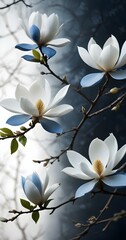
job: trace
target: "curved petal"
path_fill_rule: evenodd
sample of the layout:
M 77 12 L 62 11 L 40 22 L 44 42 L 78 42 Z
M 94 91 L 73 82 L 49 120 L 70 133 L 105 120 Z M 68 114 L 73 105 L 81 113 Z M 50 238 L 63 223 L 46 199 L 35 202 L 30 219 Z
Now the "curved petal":
M 89 176 L 90 179 L 97 178 L 99 178 L 99 174 L 98 176 L 97 172 L 94 171 L 92 165 L 89 161 L 87 162 L 86 160 L 84 163 L 84 161 L 80 163 L 80 167 L 82 171 L 82 172 L 88 176 Z
M 89 162 L 86 158 L 79 153 L 75 151 L 71 150 L 68 150 L 67 152 L 67 156 L 69 161 L 73 167 L 79 170 L 81 170 L 80 165 L 81 162 Z
M 117 50 L 118 51 L 118 55 L 119 55 L 120 47 L 119 49 L 119 44 L 115 36 L 111 35 L 111 36 L 112 37 L 108 38 L 103 47 L 104 48 L 109 45 L 113 45 Z
M 50 45 L 56 47 L 62 47 L 68 44 L 69 42 L 70 44 L 70 40 L 66 38 L 57 38 L 59 39 L 54 39 L 48 42 L 47 41 L 47 45 Z
M 116 139 L 114 135 L 112 133 L 108 136 L 110 137 L 107 137 L 104 141 L 106 144 L 109 150 L 109 155 L 110 153 L 109 160 L 107 167 L 108 170 L 112 170 L 115 164 L 115 159 L 118 148 L 118 144 Z
M 126 153 L 126 144 L 120 148 L 117 152 L 114 164 L 113 168 L 119 163 Z
M 32 181 L 39 191 L 42 196 L 42 186 L 41 181 L 37 173 L 35 172 L 34 171 L 32 175 L 31 178 L 32 176 Z
M 38 46 L 36 44 L 32 44 L 22 43 L 23 44 L 18 44 L 14 47 L 22 51 L 29 51 L 37 48 Z
M 90 181 L 80 186 L 77 190 L 75 194 L 75 198 L 78 198 L 84 196 L 84 195 L 92 190 L 98 181 L 97 180 L 94 180 Z
M 58 93 L 57 93 L 49 107 L 51 108 L 57 105 L 66 95 L 70 86 L 71 85 L 67 85 L 65 86 L 58 91 Z
M 35 12 L 36 11 L 32 12 L 29 18 L 29 23 L 28 21 L 29 29 L 30 29 L 33 24 L 37 26 L 39 30 L 41 27 L 42 21 L 42 17 L 41 13 L 37 12 L 39 11 Z
M 30 120 L 31 116 L 23 114 L 19 115 L 15 115 L 9 118 L 6 122 L 8 124 L 14 126 L 22 125 L 23 124 Z
M 121 80 L 126 79 L 126 70 L 117 70 L 119 71 L 109 72 L 109 75 L 116 80 Z
M 32 25 L 29 30 L 30 39 L 31 37 L 34 42 L 38 43 L 40 39 L 40 32 L 39 28 L 35 25 Z
M 0 106 L 1 106 L 7 110 L 14 113 L 22 113 L 23 112 L 18 101 L 16 99 L 12 98 L 8 98 L 6 99 L 2 99 L 4 100 L 0 101 Z
M 126 186 L 126 174 L 119 174 L 115 175 L 103 178 L 102 180 L 105 184 L 110 186 L 113 187 L 122 187 Z
M 49 82 L 45 79 L 39 79 L 41 80 L 34 81 L 29 90 L 30 96 L 30 98 L 34 104 L 39 100 L 37 99 L 41 99 L 42 100 L 44 104 L 44 106 L 45 110 L 48 105 L 51 99 L 51 88 Z
M 78 47 L 78 52 L 81 58 L 85 63 L 91 67 L 96 69 L 101 70 L 99 67 L 94 61 L 86 49 L 82 47 Z
M 106 46 L 104 49 L 103 49 L 99 58 L 99 65 L 102 66 L 100 67 L 104 69 L 104 71 L 112 71 L 110 70 L 114 69 L 114 67 L 118 59 L 119 54 L 117 49 L 113 46 L 111 45 Z
M 92 163 L 96 160 L 100 160 L 104 166 L 104 168 L 107 164 L 109 159 L 109 150 L 105 142 L 97 138 L 95 139 L 90 143 L 89 150 L 89 156 Z
M 41 34 L 41 39 L 44 44 L 48 42 L 54 38 L 58 30 L 59 26 L 59 19 L 57 14 L 53 13 L 49 16 L 49 17 L 45 14 L 42 15 L 42 25 L 41 30 L 42 36 Z
M 67 167 L 65 168 L 61 171 L 72 177 L 85 180 L 90 180 L 90 177 L 84 174 L 83 172 L 76 168 L 71 167 Z
M 88 53 L 92 44 L 97 44 L 95 40 L 94 41 L 93 37 L 91 37 L 88 43 Z
M 94 60 L 96 64 L 99 64 L 99 58 L 101 54 L 102 50 L 100 46 L 97 44 L 92 44 L 89 49 L 89 53 Z
M 27 98 L 23 98 L 21 97 L 20 101 L 20 105 L 23 110 L 23 111 L 32 116 L 39 116 L 39 113 L 37 107 L 34 106 Z
M 48 117 L 57 117 L 62 116 L 72 111 L 73 109 L 74 108 L 70 105 L 66 104 L 61 104 L 63 105 L 60 105 L 47 111 L 44 115 Z
M 33 203 L 38 205 L 42 203 L 43 201 L 43 199 L 39 191 L 32 181 L 28 179 L 26 179 L 24 187 L 24 191 L 28 199 Z
M 52 48 L 44 46 L 43 45 L 41 49 L 44 54 L 45 55 L 46 55 L 48 59 L 49 59 L 55 55 L 56 54 L 56 50 L 55 50 Z
M 40 123 L 45 130 L 51 133 L 61 134 L 63 131 L 63 130 L 60 124 L 54 121 L 50 120 L 46 118 L 45 119 L 43 118 L 39 120 Z
M 44 196 L 44 202 L 48 199 L 53 192 L 61 185 L 57 183 L 56 183 L 54 184 L 48 188 L 46 192 L 45 191 L 43 198 Z
M 29 55 L 24 55 L 20 58 L 22 58 L 27 61 L 32 62 L 40 62 L 38 60 L 33 57 L 35 56 Z
M 97 84 L 101 81 L 105 73 L 103 72 L 101 73 L 92 73 L 87 75 L 82 78 L 80 83 L 83 88 L 85 87 L 89 87 Z
M 126 64 L 126 41 L 125 41 L 122 47 L 119 59 L 116 65 L 115 64 L 115 68 L 119 68 Z
M 16 88 L 15 95 L 15 96 L 17 100 L 18 101 L 19 101 L 21 97 L 27 97 L 28 99 L 29 95 L 29 92 L 25 87 L 20 84 L 18 84 Z

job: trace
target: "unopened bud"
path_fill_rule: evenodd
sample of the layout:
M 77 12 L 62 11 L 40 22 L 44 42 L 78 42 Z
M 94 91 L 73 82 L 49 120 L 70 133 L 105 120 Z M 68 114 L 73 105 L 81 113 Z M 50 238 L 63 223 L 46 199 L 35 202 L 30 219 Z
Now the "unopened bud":
M 113 88 L 109 91 L 111 94 L 115 94 L 119 92 L 119 88 L 115 87 Z
M 82 226 L 82 224 L 80 223 L 76 223 L 75 226 L 77 228 L 81 228 Z
M 22 127 L 21 125 L 20 130 L 25 131 L 27 130 L 27 128 L 23 126 Z
M 114 111 L 118 111 L 120 108 L 120 104 L 119 103 L 110 110 Z
M 82 106 L 82 111 L 85 115 L 86 111 L 86 110 L 84 106 Z

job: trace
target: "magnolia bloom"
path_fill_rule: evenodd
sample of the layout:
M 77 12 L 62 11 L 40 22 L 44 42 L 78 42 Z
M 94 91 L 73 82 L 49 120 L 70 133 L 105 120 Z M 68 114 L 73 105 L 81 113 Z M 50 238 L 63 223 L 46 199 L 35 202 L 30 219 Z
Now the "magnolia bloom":
M 41 49 L 41 47 L 50 45 L 50 46 L 59 47 L 65 46 L 66 44 L 70 42 L 70 40 L 66 38 L 54 38 L 57 36 L 61 29 L 63 25 L 60 25 L 59 23 L 59 19 L 57 14 L 53 13 L 51 15 L 47 16 L 46 14 L 42 14 L 37 11 L 38 12 L 32 12 L 29 18 L 29 20 L 27 26 L 26 26 L 23 24 L 24 29 L 26 33 L 35 43 L 34 45 L 28 44 L 19 44 L 15 47 L 21 50 L 26 51 L 37 48 L 38 47 Z M 45 47 L 42 50 L 45 54 L 46 49 Z M 46 48 L 49 50 L 50 49 Z
M 60 89 L 57 94 L 53 97 L 52 94 L 51 87 L 49 83 L 46 79 L 42 79 L 34 82 L 32 84 L 29 89 L 29 90 L 23 86 L 19 84 L 17 85 L 15 93 L 15 98 L 9 98 L 5 99 L 0 102 L 0 106 L 4 107 L 6 109 L 11 112 L 17 113 L 18 114 L 11 117 L 7 120 L 8 125 L 9 124 L 15 126 L 23 124 L 29 120 L 32 119 L 32 120 L 40 123 L 45 130 L 50 132 L 53 133 L 61 133 L 62 131 L 61 125 L 54 121 L 52 120 L 55 118 L 66 114 L 73 110 L 73 108 L 71 105 L 65 104 L 58 105 L 61 100 L 65 97 L 69 88 L 69 85 L 66 86 Z
M 30 201 L 36 205 L 42 205 L 47 202 L 47 201 L 52 193 L 59 187 L 59 184 L 57 183 L 53 184 L 52 186 L 48 187 L 49 179 L 48 172 L 47 174 L 46 170 L 42 176 L 42 181 L 39 176 L 36 172 L 34 172 L 30 175 L 25 178 L 26 177 L 22 177 L 22 185 L 24 192 L 26 196 Z
M 103 76 L 107 73 L 113 78 L 117 80 L 121 80 L 126 78 L 126 70 L 117 70 L 122 67 L 126 64 L 126 40 L 124 43 L 120 53 L 120 49 L 119 44 L 116 38 L 112 35 L 111 36 L 111 37 L 107 39 L 103 47 L 103 49 L 99 46 L 93 38 L 91 38 L 88 44 L 88 52 L 85 48 L 79 47 L 78 46 L 78 51 L 81 58 L 85 63 L 91 67 L 100 71 L 102 72 L 100 73 L 93 73 L 89 74 L 82 78 L 81 82 L 81 86 L 84 87 L 88 87 L 93 85 L 96 84 L 102 80 Z
M 121 148 L 118 151 L 118 146 L 117 141 L 114 135 L 112 133 L 103 141 L 97 138 L 96 138 L 90 143 L 89 150 L 89 155 L 90 161 L 89 161 L 84 157 L 80 154 L 76 152 L 71 150 L 66 152 L 68 153 L 67 154 L 69 161 L 73 167 L 68 167 L 62 170 L 64 172 L 70 176 L 88 181 L 89 182 L 85 183 L 78 188 L 75 194 L 75 198 L 81 197 L 82 196 L 91 191 L 99 180 L 108 185 L 111 187 L 121 187 L 126 186 L 126 174 L 115 173 L 119 170 L 115 169 L 116 165 L 120 162 L 126 152 L 126 144 Z

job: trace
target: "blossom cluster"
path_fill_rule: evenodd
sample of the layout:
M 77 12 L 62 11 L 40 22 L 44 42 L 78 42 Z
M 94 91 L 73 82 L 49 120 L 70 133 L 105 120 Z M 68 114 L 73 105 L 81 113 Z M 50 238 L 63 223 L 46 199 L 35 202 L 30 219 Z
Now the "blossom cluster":
M 63 130 L 62 126 L 57 121 L 58 118 L 69 113 L 73 110 L 73 106 L 66 104 L 59 104 L 65 97 L 71 85 L 69 84 L 63 87 L 54 95 L 49 81 L 43 77 L 42 78 L 33 82 L 28 90 L 24 85 L 18 84 L 15 91 L 15 98 L 8 98 L 1 100 L 0 105 L 7 110 L 15 114 L 8 119 L 6 123 L 13 126 L 21 125 L 29 121 L 33 123 L 38 123 L 47 131 L 51 133 L 61 134 Z M 70 176 L 83 180 L 88 182 L 81 185 L 77 190 L 75 194 L 75 198 L 81 197 L 94 189 L 96 185 L 101 186 L 101 183 L 113 187 L 122 187 L 126 186 L 126 173 L 119 173 L 119 169 L 116 167 L 126 153 L 126 144 L 119 149 L 116 137 L 111 133 L 104 141 L 96 137 L 89 145 L 89 157 L 90 161 L 79 153 L 73 150 L 67 150 L 67 156 L 72 167 L 65 167 L 62 171 Z M 92 86 L 100 82 L 106 74 L 117 80 L 122 80 L 126 78 L 126 70 L 121 69 L 126 63 L 126 43 L 125 41 L 120 52 L 119 44 L 115 36 L 111 35 L 104 44 L 103 49 L 91 38 L 88 44 L 88 51 L 84 48 L 78 46 L 78 52 L 82 60 L 91 67 L 98 70 L 98 73 L 92 73 L 84 76 L 80 82 L 80 84 L 83 88 Z M 33 44 L 25 43 L 17 44 L 16 48 L 22 51 L 29 51 L 33 50 L 33 55 L 24 55 L 23 58 L 28 61 L 38 62 L 47 66 L 48 66 L 48 60 L 56 54 L 56 50 L 51 47 L 63 47 L 71 41 L 66 38 L 56 38 L 63 26 L 59 24 L 59 17 L 54 13 L 49 16 L 34 11 L 29 18 L 28 24 L 23 26 L 24 29 L 29 38 L 35 43 Z M 22 187 L 27 198 L 33 203 L 40 206 L 45 205 L 54 191 L 59 187 L 58 183 L 48 186 L 49 180 L 49 175 L 46 169 L 42 179 L 35 171 L 30 176 L 22 177 Z

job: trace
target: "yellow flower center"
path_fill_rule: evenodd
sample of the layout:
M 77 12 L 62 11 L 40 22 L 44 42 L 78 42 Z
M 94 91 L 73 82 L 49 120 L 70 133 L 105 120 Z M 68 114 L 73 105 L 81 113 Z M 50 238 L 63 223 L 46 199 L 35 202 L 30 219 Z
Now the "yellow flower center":
M 101 161 L 99 160 L 95 160 L 93 163 L 93 168 L 98 175 L 101 176 L 102 173 L 104 169 L 104 167 Z
M 37 103 L 36 101 L 36 106 L 38 110 L 39 114 L 39 116 L 43 116 L 42 115 L 44 108 L 44 104 L 42 100 L 40 99 L 38 99 Z

